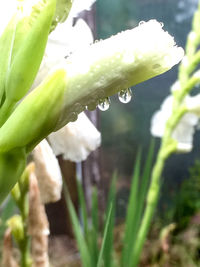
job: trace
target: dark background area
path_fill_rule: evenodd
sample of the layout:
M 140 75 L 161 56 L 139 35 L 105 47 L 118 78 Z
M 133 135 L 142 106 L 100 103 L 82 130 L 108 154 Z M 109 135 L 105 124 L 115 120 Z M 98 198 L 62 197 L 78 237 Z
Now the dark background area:
M 138 85 L 133 88 L 133 98 L 131 102 L 127 104 L 121 104 L 116 96 L 111 98 L 112 103 L 109 110 L 105 112 L 100 112 L 100 122 L 103 141 L 101 155 L 103 180 L 109 181 L 112 175 L 114 170 L 117 170 L 119 175 L 119 181 L 122 185 L 121 192 L 122 198 L 126 199 L 128 186 L 133 169 L 134 162 L 138 149 L 142 147 L 144 154 L 143 161 L 151 140 L 150 129 L 150 123 L 153 113 L 158 110 L 163 100 L 170 93 L 170 86 L 176 81 L 178 68 L 176 65 L 173 69 L 162 75 Z M 147 21 L 150 19 L 156 19 L 164 24 L 164 29 L 174 36 L 176 43 L 180 46 L 185 47 L 186 37 L 191 28 L 193 14 L 197 6 L 198 0 L 102 0 L 97 1 L 96 13 L 97 25 L 97 35 L 99 39 L 103 39 L 120 31 L 137 26 L 140 21 Z M 170 203 L 170 199 L 176 192 L 182 180 L 188 176 L 188 168 L 193 164 L 195 159 L 200 157 L 200 137 L 197 132 L 194 142 L 194 148 L 192 153 L 174 155 L 168 160 L 163 174 L 164 180 L 162 204 Z M 160 143 L 160 139 L 156 139 L 156 151 Z

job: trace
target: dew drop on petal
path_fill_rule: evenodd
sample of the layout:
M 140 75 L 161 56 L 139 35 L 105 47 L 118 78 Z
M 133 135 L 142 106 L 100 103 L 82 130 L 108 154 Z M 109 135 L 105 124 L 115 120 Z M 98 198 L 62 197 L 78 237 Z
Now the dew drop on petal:
M 128 103 L 130 102 L 132 97 L 132 93 L 131 88 L 126 88 L 128 89 L 122 90 L 118 93 L 118 97 L 120 101 L 120 102 L 124 103 Z
M 110 98 L 108 97 L 104 99 L 99 101 L 98 107 L 101 111 L 105 111 L 109 109 L 110 105 Z
M 163 29 L 164 23 L 163 22 L 160 22 L 160 25 Z

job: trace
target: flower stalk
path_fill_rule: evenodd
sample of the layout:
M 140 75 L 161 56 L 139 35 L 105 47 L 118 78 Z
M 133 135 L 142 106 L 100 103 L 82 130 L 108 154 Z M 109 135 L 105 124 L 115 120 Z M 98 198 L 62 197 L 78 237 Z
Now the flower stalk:
M 19 209 L 20 215 L 20 217 L 17 217 L 19 219 L 17 220 L 21 222 L 21 227 L 22 227 L 21 231 L 22 233 L 20 238 L 19 235 L 13 233 L 14 236 L 19 248 L 21 256 L 21 267 L 27 267 L 31 266 L 32 262 L 30 254 L 30 238 L 28 234 L 28 218 L 29 208 L 28 201 L 29 183 L 29 179 L 30 173 L 32 169 L 32 165 L 28 165 L 18 182 L 13 189 L 12 188 L 11 194 L 16 204 Z M 8 221 L 11 228 L 12 229 L 13 229 L 12 225 L 16 225 L 16 216 L 15 216 Z

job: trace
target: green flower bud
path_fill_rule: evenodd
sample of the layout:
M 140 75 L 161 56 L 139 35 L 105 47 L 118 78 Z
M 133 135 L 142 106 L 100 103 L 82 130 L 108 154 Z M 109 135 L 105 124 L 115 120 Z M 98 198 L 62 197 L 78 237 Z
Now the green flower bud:
M 24 232 L 23 223 L 22 219 L 20 215 L 14 215 L 14 216 L 10 218 L 7 222 L 7 224 L 11 230 L 13 237 L 14 235 L 15 240 L 19 246 L 20 246 L 20 245 L 24 238 Z
M 0 38 L 0 52 L 1 50 L 0 57 L 0 64 L 1 68 L 0 75 L 0 105 L 1 107 L 2 98 L 5 91 L 5 84 L 8 70 L 11 58 L 12 49 L 13 45 L 13 42 L 15 35 L 17 20 L 16 16 L 14 16 L 9 23 Z
M 15 36 L 13 42 L 13 47 L 11 53 L 11 57 L 10 64 L 8 70 L 6 85 L 6 97 L 9 102 L 16 102 L 22 98 L 27 92 L 30 88 L 35 78 L 37 73 L 44 53 L 49 32 L 55 10 L 56 0 L 36 0 L 32 6 L 26 1 L 21 2 L 21 6 L 18 11 L 18 21 Z

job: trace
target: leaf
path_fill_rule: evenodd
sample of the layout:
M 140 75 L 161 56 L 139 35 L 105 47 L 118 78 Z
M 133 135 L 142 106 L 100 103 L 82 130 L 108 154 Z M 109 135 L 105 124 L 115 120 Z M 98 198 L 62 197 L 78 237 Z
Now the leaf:
M 109 192 L 108 198 L 106 211 L 105 218 L 105 224 L 104 228 L 105 230 L 107 219 L 108 221 L 109 213 L 112 205 L 112 209 L 110 221 L 108 232 L 105 242 L 105 247 L 103 255 L 103 259 L 106 267 L 110 267 L 113 266 L 113 258 L 112 260 L 113 252 L 113 238 L 115 222 L 116 198 L 116 184 L 117 176 L 116 172 L 114 172 Z
M 102 264 L 103 260 L 103 255 L 106 248 L 106 243 L 108 239 L 107 239 L 109 232 L 110 227 L 109 227 L 111 223 L 112 213 L 112 204 L 110 207 L 109 213 L 107 218 L 105 227 L 104 232 L 101 248 L 99 254 L 97 265 L 97 267 L 106 266 L 106 261 L 103 266 Z
M 129 199 L 127 212 L 125 224 L 125 230 L 123 244 L 123 248 L 121 261 L 121 265 L 123 266 L 127 266 L 127 262 L 128 263 L 131 256 L 132 249 L 134 242 L 138 242 L 136 240 L 137 226 L 136 221 L 137 223 L 137 215 L 138 210 L 137 208 L 139 203 L 138 200 L 138 193 L 140 174 L 140 173 L 141 151 L 139 152 L 137 156 L 136 162 L 134 168 L 134 173 L 132 179 L 131 189 Z
M 71 200 L 65 183 L 64 184 L 64 190 L 65 194 L 64 194 L 67 206 L 68 206 L 69 211 L 73 227 L 74 232 L 77 242 L 77 243 L 80 253 L 83 266 L 84 267 L 94 267 L 91 265 L 90 254 L 86 241 L 85 241 L 81 226 L 80 225 L 80 224 Z

